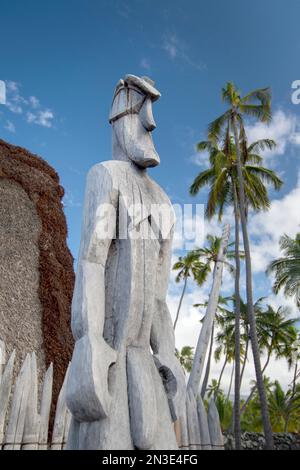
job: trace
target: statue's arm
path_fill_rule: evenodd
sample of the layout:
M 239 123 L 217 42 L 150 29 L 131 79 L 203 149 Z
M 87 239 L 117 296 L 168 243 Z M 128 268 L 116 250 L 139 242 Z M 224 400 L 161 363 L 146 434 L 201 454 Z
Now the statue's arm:
M 116 205 L 117 195 L 112 186 L 112 178 L 104 166 L 98 165 L 90 170 L 87 178 L 83 216 L 80 251 L 72 304 L 72 330 L 75 341 L 75 345 L 68 379 L 67 396 L 67 404 L 75 418 L 80 421 L 92 421 L 104 418 L 108 415 L 110 406 L 110 398 L 108 390 L 108 370 L 110 365 L 116 361 L 116 352 L 105 341 L 103 337 L 103 331 L 105 316 L 105 265 L 111 241 L 115 237 L 116 219 Z
M 151 332 L 151 347 L 154 355 L 162 365 L 170 369 L 176 379 L 177 385 L 177 389 L 173 400 L 177 417 L 180 417 L 184 411 L 185 401 L 185 379 L 183 370 L 178 360 L 175 355 L 175 338 L 171 316 L 166 301 L 169 279 L 171 263 L 173 230 L 172 228 L 169 238 L 163 241 L 161 248 L 159 263 L 157 274 L 156 288 L 155 297 L 156 295 L 154 314 Z
M 175 340 L 171 316 L 167 304 L 166 299 L 168 287 L 171 261 L 171 252 L 173 228 L 168 239 L 166 239 L 162 242 L 156 276 L 155 303 L 154 315 L 151 332 L 151 346 L 154 354 L 158 355 L 171 356 L 173 357 L 175 350 Z

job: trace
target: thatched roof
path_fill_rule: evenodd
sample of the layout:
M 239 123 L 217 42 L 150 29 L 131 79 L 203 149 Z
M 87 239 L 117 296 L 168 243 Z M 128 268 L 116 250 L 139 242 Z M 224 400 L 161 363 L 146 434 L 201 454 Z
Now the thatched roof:
M 67 227 L 62 202 L 64 190 L 60 184 L 58 175 L 52 167 L 41 158 L 20 147 L 11 145 L 0 139 L 0 177 L 15 181 L 21 185 L 35 205 L 40 219 L 42 228 L 39 239 L 39 248 L 40 252 L 39 261 L 40 281 L 39 296 L 42 307 L 42 327 L 46 366 L 53 362 L 54 368 L 54 385 L 53 390 L 55 403 L 59 391 L 62 384 L 68 363 L 70 361 L 73 347 L 73 340 L 70 327 L 70 316 L 71 302 L 74 284 L 73 258 L 66 244 L 67 234 Z

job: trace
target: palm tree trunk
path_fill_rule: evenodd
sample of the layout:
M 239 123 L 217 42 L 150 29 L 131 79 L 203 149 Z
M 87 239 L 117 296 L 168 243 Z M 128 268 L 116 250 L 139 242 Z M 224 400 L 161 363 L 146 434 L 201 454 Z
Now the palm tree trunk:
M 295 395 L 296 388 L 296 384 L 298 368 L 298 363 L 296 360 L 295 366 L 293 379 L 292 392 L 290 398 L 290 403 L 288 407 L 288 412 L 286 417 L 284 431 L 285 433 L 288 432 L 288 426 L 290 418 L 291 412 L 291 408 L 293 404 L 293 399 Z
M 235 361 L 233 361 L 233 363 L 231 375 L 230 382 L 227 395 L 226 401 L 228 402 L 230 398 L 230 395 L 232 386 L 233 378 L 235 367 Z
M 185 277 L 184 284 L 182 292 L 179 303 L 176 315 L 175 321 L 173 327 L 174 331 L 175 330 L 179 316 L 180 311 L 184 295 L 186 290 L 187 284 L 187 277 Z
M 228 357 L 226 354 L 225 359 L 225 360 L 222 367 L 218 381 L 216 388 L 216 390 L 215 395 L 216 395 L 218 390 L 219 390 L 223 374 L 228 361 Z
M 201 395 L 202 399 L 204 399 L 207 388 L 209 378 L 211 362 L 212 353 L 214 337 L 214 322 L 213 324 L 212 329 L 210 346 L 208 356 L 205 374 L 202 385 L 201 391 Z
M 257 335 L 255 315 L 253 305 L 252 278 L 251 258 L 250 251 L 250 246 L 247 227 L 245 198 L 241 160 L 240 143 L 239 143 L 237 119 L 235 109 L 232 116 L 232 117 L 237 159 L 237 167 L 239 186 L 240 215 L 243 237 L 245 255 L 246 269 L 246 281 L 247 303 L 247 309 L 250 328 L 251 340 L 254 364 L 255 368 L 257 385 L 260 401 L 262 419 L 266 444 L 266 448 L 270 450 L 274 449 L 274 443 L 268 408 L 266 394 L 264 386 L 260 360 L 260 354 Z
M 234 398 L 234 423 L 235 445 L 236 450 L 241 450 L 241 439 L 240 416 L 240 286 L 239 288 L 240 280 L 240 268 L 239 245 L 239 215 L 237 193 L 235 184 L 233 180 L 234 204 L 235 226 L 235 262 L 236 266 L 235 279 L 235 375 Z
M 210 340 L 212 327 L 214 320 L 218 304 L 220 291 L 222 280 L 223 267 L 230 233 L 230 226 L 226 225 L 224 228 L 220 247 L 216 263 L 215 264 L 213 275 L 213 281 L 206 312 L 198 340 L 193 362 L 192 368 L 188 382 L 188 388 L 192 388 L 195 398 L 198 392 L 206 355 Z
M 245 369 L 247 360 L 248 359 L 249 341 L 248 334 L 247 332 L 247 337 L 245 351 L 244 359 L 241 373 L 240 380 L 240 388 L 241 390 L 242 381 L 244 374 Z

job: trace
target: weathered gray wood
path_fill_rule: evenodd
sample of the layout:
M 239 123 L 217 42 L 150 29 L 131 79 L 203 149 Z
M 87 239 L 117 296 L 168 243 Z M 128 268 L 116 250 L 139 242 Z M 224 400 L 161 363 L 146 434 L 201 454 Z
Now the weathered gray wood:
M 197 398 L 197 409 L 198 417 L 200 432 L 201 440 L 201 444 L 202 450 L 211 450 L 211 446 L 210 435 L 209 431 L 207 413 L 200 393 Z
M 211 445 L 213 450 L 224 450 L 224 440 L 221 428 L 218 410 L 217 409 L 213 397 L 210 401 L 208 411 L 208 424 L 210 436 Z
M 180 441 L 179 448 L 182 450 L 189 449 L 189 442 L 188 429 L 187 418 L 187 414 L 186 412 L 182 413 L 182 414 L 179 419 L 180 429 Z M 187 409 L 183 410 L 186 411 L 186 410 Z
M 206 355 L 208 348 L 211 335 L 211 332 L 217 308 L 222 280 L 223 267 L 223 263 L 225 259 L 230 232 L 230 227 L 227 223 L 224 228 L 219 252 L 213 274 L 213 282 L 206 312 L 203 322 L 198 340 L 193 362 L 191 373 L 188 382 L 188 388 L 192 388 L 195 398 L 199 390 L 200 382 L 205 360 Z
M 54 425 L 52 439 L 51 450 L 62 450 L 64 440 L 65 428 L 66 416 L 67 412 L 66 395 L 66 388 L 70 366 L 69 365 L 58 399 L 57 404 Z
M 12 385 L 13 372 L 15 357 L 15 349 L 11 355 L 7 364 L 5 368 L 0 387 L 0 450 L 3 444 L 4 436 L 4 429 L 6 418 L 9 401 Z
M 48 446 L 48 433 L 49 421 L 51 405 L 52 396 L 53 376 L 53 364 L 51 363 L 45 375 L 42 392 L 40 412 L 40 418 L 39 441 L 39 450 L 47 450 Z
M 6 363 L 6 351 L 5 344 L 1 339 L 0 341 L 0 385 L 1 383 L 3 370 Z
M 67 389 L 67 404 L 73 416 L 68 449 L 117 449 L 128 450 L 138 447 L 152 449 L 174 449 L 178 448 L 172 419 L 184 423 L 186 395 L 186 386 L 183 370 L 175 356 L 175 344 L 172 323 L 166 300 L 170 268 L 172 239 L 175 221 L 173 208 L 166 194 L 148 175 L 146 169 L 159 164 L 159 157 L 150 134 L 155 126 L 152 114 L 152 101 L 160 96 L 151 79 L 129 75 L 118 83 L 113 102 L 110 118 L 113 128 L 113 161 L 106 161 L 96 165 L 90 170 L 87 179 L 83 217 L 81 242 L 72 308 L 72 327 L 75 343 Z M 154 363 L 150 350 L 150 345 L 155 357 L 168 373 L 170 383 L 164 383 Z M 153 207 L 165 209 L 160 221 L 152 211 Z M 171 377 L 175 378 L 176 385 L 173 396 L 169 396 Z
M 189 441 L 189 450 L 196 450 L 201 449 L 201 439 L 198 418 L 196 401 L 191 389 L 188 389 L 187 394 L 186 400 L 187 418 L 188 431 Z
M 20 450 L 22 443 L 27 407 L 31 381 L 31 358 L 29 354 L 27 354 L 16 382 L 12 402 L 9 420 L 4 442 L 4 450 Z
M 65 450 L 67 446 L 68 439 L 68 435 L 70 430 L 70 425 L 72 417 L 72 415 L 68 408 L 67 407 L 66 412 L 65 419 L 64 432 L 62 449 Z
M 23 441 L 22 450 L 37 450 L 38 448 L 39 434 L 40 418 L 38 414 L 38 388 L 37 365 L 36 354 L 33 352 L 31 355 L 31 363 L 30 367 L 31 371 L 30 390 L 28 398 L 26 414 L 22 443 Z

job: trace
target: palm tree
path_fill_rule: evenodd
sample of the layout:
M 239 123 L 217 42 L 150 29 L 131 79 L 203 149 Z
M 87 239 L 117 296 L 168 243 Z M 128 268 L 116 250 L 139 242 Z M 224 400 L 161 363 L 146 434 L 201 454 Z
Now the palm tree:
M 268 395 L 268 401 L 270 412 L 271 419 L 273 427 L 278 432 L 288 432 L 288 427 L 291 416 L 296 412 L 300 411 L 300 391 L 298 387 L 293 394 L 290 388 L 285 392 L 278 381 L 275 381 L 272 391 Z
M 220 248 L 222 239 L 223 238 L 209 234 L 205 237 L 209 245 L 202 248 L 196 248 L 195 251 L 198 255 L 200 260 L 204 263 L 205 267 L 206 267 L 207 273 L 213 271 L 214 268 L 217 261 Z M 228 248 L 235 244 L 233 243 L 229 243 L 226 253 L 226 258 L 224 262 L 224 266 L 228 268 L 229 272 L 234 273 L 234 267 L 228 260 L 234 259 L 235 255 L 235 251 Z M 239 256 L 242 257 L 244 256 L 244 253 L 240 251 Z
M 264 374 L 269 363 L 272 355 L 274 355 L 276 359 L 283 358 L 287 359 L 289 365 L 290 364 L 295 350 L 295 345 L 297 341 L 297 330 L 294 325 L 299 320 L 295 318 L 286 318 L 290 311 L 286 308 L 280 307 L 276 310 L 270 305 L 268 305 L 266 310 L 259 310 L 256 316 L 259 347 L 261 352 L 265 351 L 267 354 L 266 360 L 262 368 L 262 373 Z M 243 412 L 251 399 L 257 387 L 256 383 L 251 392 L 241 410 Z
M 190 346 L 183 346 L 181 350 L 179 352 L 176 348 L 175 353 L 175 354 L 183 368 L 186 372 L 190 373 L 192 366 L 194 354 L 193 352 L 194 348 Z
M 219 330 L 216 336 L 216 344 L 218 345 L 215 350 L 214 356 L 217 363 L 222 357 L 224 357 L 224 362 L 219 376 L 218 383 L 219 388 L 227 364 L 235 361 L 235 319 L 235 313 L 227 309 L 222 309 L 224 313 L 218 316 L 216 320 L 219 328 Z M 240 352 L 242 357 L 244 357 L 245 350 L 243 342 L 239 346 Z
M 209 400 L 213 395 L 215 399 L 217 398 L 219 394 L 223 394 L 223 392 L 220 388 L 219 385 L 219 381 L 215 379 L 212 379 L 211 383 L 208 387 L 208 396 Z
M 261 432 L 263 431 L 261 410 L 260 401 L 257 390 L 256 391 L 245 412 L 241 416 L 241 424 L 243 431 L 257 432 Z M 273 388 L 274 383 L 267 376 L 263 376 L 264 389 L 268 398 Z M 255 379 L 251 382 L 255 385 Z
M 179 315 L 187 285 L 188 278 L 192 277 L 200 286 L 205 280 L 207 275 L 206 268 L 203 263 L 199 261 L 199 254 L 195 251 L 190 251 L 183 257 L 180 256 L 177 262 L 174 264 L 173 269 L 179 271 L 175 279 L 177 282 L 184 281 L 183 288 L 180 299 L 178 307 L 174 324 L 174 331 L 178 321 Z
M 265 391 L 263 382 L 263 378 L 260 361 L 260 355 L 256 327 L 256 323 L 253 304 L 252 273 L 250 247 L 247 225 L 247 203 L 244 180 L 243 169 L 243 160 L 244 156 L 247 152 L 247 142 L 243 119 L 243 115 L 255 117 L 262 122 L 269 122 L 271 118 L 270 103 L 271 99 L 270 90 L 267 88 L 255 90 L 242 97 L 233 84 L 229 82 L 226 87 L 222 89 L 222 99 L 229 105 L 229 109 L 222 115 L 212 122 L 209 127 L 209 134 L 212 140 L 218 138 L 226 125 L 228 135 L 233 131 L 236 152 L 237 180 L 237 191 L 239 203 L 239 212 L 243 236 L 246 266 L 246 284 L 248 317 L 250 326 L 251 342 L 259 395 L 260 399 L 263 424 L 267 449 L 273 449 L 274 444 Z M 240 436 L 236 435 L 236 443 L 239 449 L 240 443 Z M 264 189 L 262 183 L 260 190 Z M 238 422 L 234 423 L 239 426 Z
M 232 386 L 233 378 L 235 367 L 235 362 L 233 359 L 232 368 L 230 379 L 230 381 L 227 394 L 227 399 L 228 403 L 230 401 L 230 397 Z
M 290 386 L 291 396 L 292 400 L 296 394 L 300 392 L 299 387 L 297 387 L 297 381 L 299 372 L 298 369 L 298 365 L 300 358 L 300 333 L 298 332 L 297 340 L 295 341 L 294 346 L 292 349 L 290 356 L 288 359 L 288 363 L 290 370 L 293 366 L 294 368 L 293 379 L 291 384 Z M 287 418 L 286 423 L 286 428 L 288 428 L 289 421 L 291 417 L 292 411 L 292 405 L 290 405 L 290 407 Z
M 267 272 L 269 273 L 275 274 L 275 282 L 272 290 L 277 294 L 283 287 L 285 296 L 289 297 L 290 296 L 295 297 L 298 308 L 300 308 L 300 233 L 298 233 L 294 239 L 285 234 L 280 238 L 279 242 L 281 251 L 283 251 L 283 257 L 280 258 L 270 263 Z
M 203 186 L 210 185 L 210 190 L 206 210 L 206 215 L 209 219 L 217 213 L 220 221 L 222 219 L 224 207 L 229 204 L 233 204 L 235 221 L 235 299 L 235 315 L 236 327 L 235 332 L 236 354 L 235 361 L 237 365 L 235 372 L 235 419 L 237 432 L 236 447 L 240 447 L 239 416 L 240 402 L 239 395 L 240 385 L 239 381 L 240 373 L 240 354 L 239 350 L 240 336 L 239 330 L 240 318 L 240 298 L 239 289 L 240 267 L 239 244 L 239 218 L 240 220 L 238 197 L 238 183 L 236 147 L 230 135 L 230 126 L 228 126 L 224 139 L 210 135 L 208 140 L 200 142 L 197 147 L 199 152 L 204 151 L 209 151 L 210 168 L 200 173 L 195 179 L 190 188 L 191 195 L 196 195 Z M 243 167 L 244 185 L 246 196 L 246 206 L 247 212 L 249 206 L 255 210 L 267 210 L 270 205 L 267 190 L 263 183 L 267 182 L 273 185 L 275 189 L 279 189 L 282 183 L 275 173 L 261 166 L 262 158 L 259 154 L 259 150 L 271 149 L 275 146 L 275 142 L 269 139 L 263 139 L 252 143 L 249 147 L 243 146 Z
M 201 330 L 198 338 L 192 370 L 187 385 L 196 398 L 199 388 L 205 359 L 209 345 L 210 338 L 218 304 L 222 280 L 222 276 L 226 254 L 230 233 L 230 227 L 227 223 L 224 227 L 218 255 L 215 262 L 212 285 L 210 291 L 206 312 Z
M 245 352 L 244 359 L 242 363 L 242 368 L 240 376 L 240 389 L 241 387 L 243 378 L 248 357 L 249 349 L 250 337 L 249 324 L 247 314 L 247 306 L 244 301 L 240 298 L 241 312 L 241 320 L 243 331 L 242 337 L 245 344 Z M 261 312 L 263 307 L 262 303 L 266 297 L 260 297 L 254 304 L 254 311 L 256 316 Z M 235 302 L 235 298 L 233 296 L 232 300 Z
M 216 263 L 218 259 L 222 238 L 209 234 L 207 236 L 208 246 L 196 250 L 206 267 L 208 273 L 215 269 Z M 206 391 L 209 376 L 213 343 L 214 329 L 214 323 L 213 323 L 211 335 L 211 338 L 209 351 L 204 380 L 202 384 L 201 393 L 203 399 Z M 224 261 L 224 266 L 228 268 L 229 272 L 233 273 L 235 271 L 233 266 L 228 260 L 235 258 L 236 254 L 235 250 L 228 249 L 235 243 L 229 243 L 228 246 L 226 253 L 226 258 Z M 226 305 L 226 300 L 220 296 L 219 299 L 219 304 L 223 302 L 224 306 L 224 299 Z M 244 255 L 244 252 L 239 251 L 238 255 L 241 259 Z M 205 305 L 207 306 L 207 302 Z

